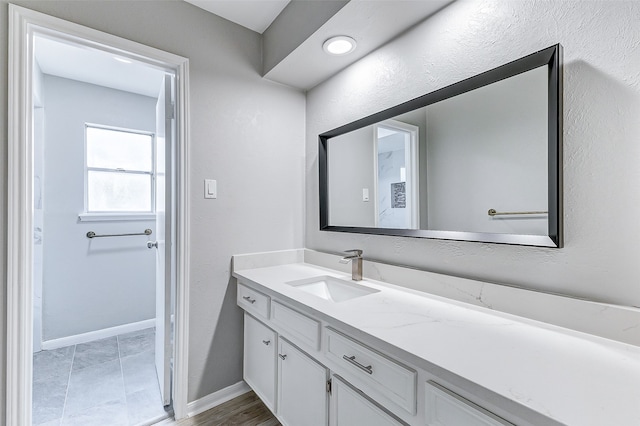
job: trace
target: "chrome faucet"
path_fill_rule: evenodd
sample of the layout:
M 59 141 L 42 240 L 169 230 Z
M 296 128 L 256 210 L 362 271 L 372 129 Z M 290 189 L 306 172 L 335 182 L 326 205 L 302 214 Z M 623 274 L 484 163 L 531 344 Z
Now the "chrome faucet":
M 343 253 L 352 253 L 351 255 L 345 256 L 338 262 L 347 264 L 350 260 L 352 263 L 352 280 L 357 281 L 362 281 L 363 261 L 362 257 L 363 251 L 359 249 L 354 249 L 350 250 L 347 250 Z

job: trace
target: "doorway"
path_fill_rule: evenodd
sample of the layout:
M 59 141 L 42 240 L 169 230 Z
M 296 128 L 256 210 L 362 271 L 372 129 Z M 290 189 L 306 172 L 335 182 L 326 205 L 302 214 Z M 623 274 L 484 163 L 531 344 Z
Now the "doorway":
M 419 127 L 395 120 L 388 120 L 374 125 L 374 161 L 375 211 L 375 227 L 384 228 L 411 229 L 419 229 L 419 207 L 418 196 L 419 190 L 418 167 L 419 152 L 418 147 Z
M 7 424 L 35 424 L 80 416 L 86 424 L 101 424 L 85 416 L 107 410 L 117 398 L 95 399 L 107 390 L 105 377 L 115 378 L 110 391 L 132 401 L 149 396 L 133 392 L 142 371 L 153 371 L 157 394 L 155 410 L 146 418 L 136 418 L 123 411 L 110 419 L 110 424 L 135 424 L 163 417 L 162 407 L 172 405 L 178 419 L 186 409 L 186 322 L 187 318 L 186 227 L 187 60 L 167 53 L 10 4 L 10 44 L 9 211 L 8 261 L 7 364 Z M 151 106 L 154 128 L 113 122 L 116 109 L 109 97 L 117 92 L 134 98 L 124 87 L 109 87 L 109 81 L 90 81 L 80 76 L 61 75 L 50 67 L 40 76 L 38 52 L 54 49 L 72 49 L 80 55 L 95 54 L 107 60 L 146 69 L 144 80 L 152 80 L 149 75 L 159 76 Z M 124 269 L 115 262 L 100 271 L 91 261 L 124 253 L 128 257 L 145 252 L 152 279 L 147 281 L 146 313 L 131 307 L 140 305 L 131 294 L 115 299 L 124 290 L 115 288 L 122 280 L 130 288 L 143 281 L 133 269 L 123 277 L 107 279 L 111 288 L 99 280 L 111 270 Z M 73 148 L 52 147 L 51 152 L 57 152 L 62 174 L 69 172 L 80 158 L 81 179 L 80 192 L 71 188 L 79 179 L 63 179 L 62 191 L 47 192 L 47 179 L 55 173 L 47 157 L 48 129 L 56 126 L 83 133 Z M 82 90 L 73 91 L 82 85 L 83 90 L 103 91 L 86 96 L 113 107 L 104 120 L 81 118 L 82 130 L 62 121 L 75 113 L 64 111 L 54 119 L 55 90 L 60 104 L 80 103 Z M 35 385 L 47 371 L 60 369 L 47 361 L 59 359 L 70 368 L 65 381 L 64 373 L 58 376 L 59 394 L 65 396 L 61 411 L 44 416 L 36 404 L 43 389 Z M 83 209 L 75 209 L 75 220 L 62 219 L 58 210 L 48 217 L 47 205 L 74 203 L 55 199 L 72 193 L 82 199 Z M 65 244 L 79 233 L 85 258 L 55 259 L 55 252 L 68 254 L 74 249 L 57 245 L 47 251 L 47 242 L 55 242 L 56 233 Z M 76 384 L 90 382 L 87 372 L 93 369 L 108 374 L 83 391 Z M 82 71 L 82 58 L 74 64 L 71 53 L 59 54 L 74 73 Z M 126 166 L 109 161 L 134 147 Z M 131 73 L 116 74 L 114 81 L 129 83 L 136 80 Z M 118 150 L 115 135 L 130 137 L 127 148 Z M 127 392 L 125 369 L 132 371 Z M 122 208 L 123 188 L 130 191 Z M 66 267 L 56 278 L 48 273 Z M 109 132 L 109 145 L 99 138 Z M 84 73 L 96 79 L 99 70 Z M 51 397 L 51 382 L 43 393 Z M 70 308 L 72 298 L 80 299 L 74 308 Z M 89 398 L 69 400 L 74 394 Z M 53 308 L 56 298 L 64 302 Z M 51 282 L 59 285 L 54 289 L 48 288 Z M 63 222 L 75 230 L 63 229 Z M 101 306 L 112 308 L 99 313 Z M 95 67 L 97 58 L 88 60 Z M 31 354 L 39 350 L 40 358 Z
M 54 421 L 68 423 L 130 425 L 166 417 L 170 406 L 170 373 L 171 333 L 164 316 L 170 314 L 171 300 L 165 301 L 165 250 L 159 246 L 167 227 L 155 217 L 165 211 L 164 164 L 164 142 L 171 139 L 173 116 L 173 74 L 111 54 L 37 34 L 34 38 L 33 95 L 39 104 L 33 120 L 42 131 L 34 132 L 34 230 L 39 234 L 34 249 L 34 342 L 32 424 L 36 426 Z M 169 277 L 170 286 L 176 281 Z

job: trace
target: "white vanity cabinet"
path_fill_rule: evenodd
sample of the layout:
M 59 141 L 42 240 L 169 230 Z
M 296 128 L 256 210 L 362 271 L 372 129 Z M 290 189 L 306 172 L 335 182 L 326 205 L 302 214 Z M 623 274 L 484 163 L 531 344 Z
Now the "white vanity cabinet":
M 327 390 L 328 370 L 323 366 L 284 339 L 280 337 L 278 348 L 278 406 L 277 413 L 281 421 L 287 426 L 328 426 L 328 395 Z
M 318 315 L 286 300 L 240 283 L 237 304 L 245 310 L 244 341 L 244 379 L 285 426 L 497 426 L 514 425 L 487 410 L 490 406 L 482 407 L 445 388 L 446 383 L 434 383 L 431 374 L 413 366 L 402 358 L 383 351 L 368 339 L 356 339 L 329 319 L 319 319 Z M 552 423 L 526 422 L 527 425 Z
M 244 317 L 244 355 L 243 362 L 244 372 L 243 376 L 245 381 L 263 401 L 270 410 L 275 411 L 276 383 L 276 374 L 277 334 L 259 321 L 245 312 Z
M 356 425 L 377 426 L 404 426 L 405 424 L 388 413 L 360 392 L 337 375 L 332 376 L 331 407 L 331 426 L 352 426 Z
M 406 425 L 411 426 L 562 426 L 640 425 L 640 368 L 637 345 L 622 342 L 633 338 L 617 326 L 636 324 L 639 312 L 617 310 L 607 315 L 607 329 L 592 336 L 581 327 L 575 330 L 554 322 L 548 313 L 530 311 L 525 303 L 501 312 L 499 307 L 485 308 L 468 298 L 485 291 L 499 303 L 518 297 L 533 304 L 573 310 L 584 320 L 598 320 L 601 304 L 530 292 L 494 284 L 371 262 L 368 272 L 381 280 L 366 278 L 358 283 L 350 282 L 347 272 L 333 269 L 342 257 L 310 250 L 286 250 L 234 256 L 233 275 L 238 281 L 238 306 L 276 333 L 276 340 L 285 342 L 282 348 L 300 356 L 311 371 L 319 370 L 318 378 L 329 374 L 332 392 L 319 391 L 313 403 L 327 408 L 329 418 L 320 415 L 321 423 L 330 426 Z M 278 367 L 286 368 L 275 353 L 275 414 L 285 426 L 306 426 L 313 415 L 289 422 L 287 411 L 296 412 L 305 394 L 287 386 L 281 389 L 280 379 L 286 382 L 290 369 L 278 374 Z M 283 411 L 277 402 L 293 404 Z M 313 373 L 300 373 L 306 382 Z M 518 317 L 521 308 L 527 315 Z M 321 407 L 314 410 L 326 413 Z

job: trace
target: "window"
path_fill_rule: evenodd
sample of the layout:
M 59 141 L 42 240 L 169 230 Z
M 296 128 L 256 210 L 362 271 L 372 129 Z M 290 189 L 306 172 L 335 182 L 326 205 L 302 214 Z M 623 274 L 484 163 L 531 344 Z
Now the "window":
M 86 213 L 152 213 L 154 209 L 154 136 L 150 133 L 97 126 L 87 124 L 85 137 L 86 143 L 86 180 L 85 209 Z

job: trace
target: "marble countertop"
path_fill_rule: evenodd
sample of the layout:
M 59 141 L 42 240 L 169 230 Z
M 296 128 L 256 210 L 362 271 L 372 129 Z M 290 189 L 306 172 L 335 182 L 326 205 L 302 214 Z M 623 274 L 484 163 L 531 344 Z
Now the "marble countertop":
M 303 305 L 316 312 L 383 341 L 416 358 L 438 366 L 557 421 L 569 425 L 616 425 L 640 425 L 640 347 L 630 345 L 439 297 L 368 279 L 361 284 L 381 291 L 339 303 L 329 302 L 285 283 L 322 275 L 329 275 L 351 280 L 349 275 L 306 263 L 293 263 L 284 265 L 235 270 L 233 275 L 243 281 L 253 283 L 257 288 Z

